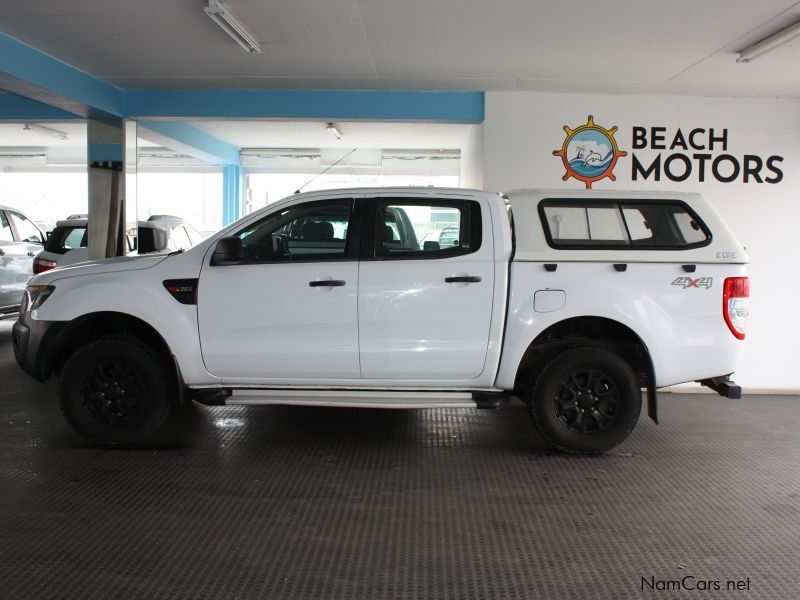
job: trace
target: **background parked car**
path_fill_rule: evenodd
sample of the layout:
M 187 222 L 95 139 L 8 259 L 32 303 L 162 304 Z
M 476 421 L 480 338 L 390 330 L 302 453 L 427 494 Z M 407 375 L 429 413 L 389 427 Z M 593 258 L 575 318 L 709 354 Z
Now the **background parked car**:
M 7 207 L 0 206 L 0 319 L 4 315 L 14 314 L 18 311 L 27 283 L 33 275 L 33 268 L 34 256 L 42 250 L 45 239 L 43 232 L 28 218 L 18 210 Z
M 459 241 L 459 227 L 448 226 L 441 229 L 430 232 L 423 237 L 422 242 L 423 246 L 429 242 L 433 242 L 437 243 L 439 248 L 446 248 L 458 245 Z
M 139 221 L 136 229 L 127 232 L 129 254 L 142 254 L 154 252 L 166 252 L 190 248 L 204 239 L 202 234 L 180 217 L 165 215 L 153 215 L 146 221 Z M 33 271 L 37 274 L 61 266 L 67 266 L 88 260 L 87 235 L 88 218 L 84 215 L 73 215 L 66 219 L 58 222 L 49 236 L 43 250 L 34 260 Z

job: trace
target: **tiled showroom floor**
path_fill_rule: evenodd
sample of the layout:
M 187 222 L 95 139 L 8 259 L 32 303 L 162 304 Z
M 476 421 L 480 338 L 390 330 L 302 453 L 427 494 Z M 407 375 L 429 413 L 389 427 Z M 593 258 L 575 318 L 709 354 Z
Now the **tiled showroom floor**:
M 87 444 L 69 429 L 58 412 L 54 383 L 39 384 L 20 371 L 12 359 L 9 321 L 0 322 L 0 599 L 39 598 L 213 599 L 546 598 L 720 598 L 792 599 L 800 597 L 800 398 L 755 395 L 735 402 L 712 395 L 662 395 L 660 426 L 643 417 L 630 439 L 605 457 L 577 458 L 550 453 L 533 431 L 522 404 L 498 411 L 454 410 L 404 411 L 304 408 L 192 408 L 175 411 L 151 446 L 108 450 Z M 697 586 L 704 580 L 719 581 L 723 591 L 674 591 L 674 581 Z M 727 592 L 728 581 L 750 589 Z

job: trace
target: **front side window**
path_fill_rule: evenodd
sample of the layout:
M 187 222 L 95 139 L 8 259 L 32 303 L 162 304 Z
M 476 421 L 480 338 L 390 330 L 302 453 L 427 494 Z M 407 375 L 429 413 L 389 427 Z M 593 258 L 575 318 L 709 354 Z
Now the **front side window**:
M 353 208 L 353 201 L 349 199 L 313 202 L 302 204 L 284 209 L 272 214 L 236 234 L 242 241 L 242 248 L 245 262 L 321 261 L 341 259 L 345 258 L 349 226 Z
M 707 227 L 685 203 L 678 201 L 618 201 L 614 200 L 595 202 L 564 199 L 543 200 L 539 206 L 540 215 L 549 244 L 555 248 L 584 249 L 594 248 L 637 249 L 664 249 L 673 250 L 700 247 L 710 243 L 711 235 Z
M 480 206 L 477 202 L 452 200 L 440 201 L 407 200 L 389 201 L 379 200 L 376 205 L 375 258 L 441 258 L 474 252 L 480 247 L 481 237 Z
M 27 219 L 21 215 L 13 212 L 8 212 L 13 222 L 19 236 L 19 241 L 41 244 L 44 240 L 41 233 L 35 225 Z
M 9 242 L 14 241 L 12 231 L 9 223 L 5 216 L 4 212 L 0 210 L 0 241 L 5 241 Z

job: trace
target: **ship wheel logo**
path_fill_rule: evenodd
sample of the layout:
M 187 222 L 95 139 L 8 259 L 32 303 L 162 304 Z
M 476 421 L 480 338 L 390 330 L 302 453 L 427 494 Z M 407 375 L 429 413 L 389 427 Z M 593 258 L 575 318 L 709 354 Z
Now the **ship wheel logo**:
M 619 157 L 627 156 L 627 152 L 619 150 L 614 135 L 618 129 L 616 126 L 606 129 L 594 123 L 593 116 L 589 115 L 586 124 L 578 127 L 574 130 L 567 126 L 562 127 L 567 135 L 561 149 L 553 151 L 553 155 L 561 157 L 566 172 L 562 178 L 566 182 L 571 176 L 585 183 L 587 189 L 591 189 L 594 182 L 607 178 L 616 181 L 613 171 Z

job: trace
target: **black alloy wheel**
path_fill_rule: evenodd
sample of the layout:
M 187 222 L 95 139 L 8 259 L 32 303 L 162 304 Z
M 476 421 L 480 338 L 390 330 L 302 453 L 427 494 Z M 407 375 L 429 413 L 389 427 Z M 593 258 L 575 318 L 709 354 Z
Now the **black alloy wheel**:
M 588 346 L 581 346 L 564 351 L 553 358 L 542 368 L 529 392 L 528 402 L 531 418 L 538 432 L 548 444 L 564 452 L 583 454 L 599 454 L 607 451 L 624 441 L 637 423 L 641 409 L 642 394 L 636 373 L 622 357 L 606 349 Z
M 157 430 L 166 418 L 170 407 L 167 391 L 175 386 L 170 374 L 165 368 L 164 358 L 142 341 L 129 336 L 115 335 L 97 339 L 77 349 L 62 367 L 59 387 L 59 401 L 62 413 L 67 421 L 77 432 L 93 441 L 105 444 L 134 444 L 143 442 Z
M 85 374 L 80 386 L 82 404 L 92 418 L 110 426 L 127 423 L 136 418 L 140 408 L 140 379 L 137 373 L 125 364 L 119 361 L 111 362 L 105 361 L 98 363 Z
M 578 433 L 589 433 L 595 431 L 602 431 L 612 426 L 619 402 L 619 391 L 613 379 L 602 371 L 589 369 L 580 369 L 571 373 L 562 380 L 553 397 L 554 407 L 558 420 L 571 431 Z

